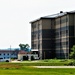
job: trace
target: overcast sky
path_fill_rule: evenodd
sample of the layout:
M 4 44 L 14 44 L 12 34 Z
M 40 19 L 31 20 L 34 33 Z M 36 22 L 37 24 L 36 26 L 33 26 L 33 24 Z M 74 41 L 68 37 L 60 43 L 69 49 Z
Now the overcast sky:
M 48 15 L 55 14 L 61 11 L 67 12 L 65 11 L 71 11 L 75 10 L 75 0 L 0 0 L 0 49 L 3 48 L 9 48 L 11 44 L 12 49 L 14 47 L 19 47 L 18 45 L 21 43 L 26 44 L 26 43 L 30 45 L 31 45 L 31 26 L 29 22 L 34 20 L 40 17 Z

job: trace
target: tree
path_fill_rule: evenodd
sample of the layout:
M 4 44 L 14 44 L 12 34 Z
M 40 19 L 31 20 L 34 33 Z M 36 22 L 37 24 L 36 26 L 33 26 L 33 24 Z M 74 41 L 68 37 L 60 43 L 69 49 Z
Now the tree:
M 21 50 L 30 51 L 31 50 L 29 45 L 27 44 L 19 44 L 19 46 Z
M 75 59 L 75 45 L 73 45 L 73 47 L 71 49 L 70 58 Z

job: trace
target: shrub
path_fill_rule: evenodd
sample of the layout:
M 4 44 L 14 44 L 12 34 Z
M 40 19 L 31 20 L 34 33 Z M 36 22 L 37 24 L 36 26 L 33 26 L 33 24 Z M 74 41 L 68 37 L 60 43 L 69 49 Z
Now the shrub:
M 73 61 L 68 64 L 68 65 L 73 66 L 75 66 L 75 61 Z

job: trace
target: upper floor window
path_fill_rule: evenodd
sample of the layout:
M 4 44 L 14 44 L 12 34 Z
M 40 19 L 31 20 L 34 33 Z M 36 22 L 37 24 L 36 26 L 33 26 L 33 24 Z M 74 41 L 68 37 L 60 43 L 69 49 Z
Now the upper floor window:
M 66 18 L 61 19 L 63 18 L 61 18 L 57 20 L 56 21 L 56 25 L 63 23 L 68 22 L 68 18 L 64 17 Z
M 63 18 L 65 19 L 61 19 L 61 23 L 63 23 L 68 22 L 68 18 Z
M 32 28 L 36 28 L 36 24 L 32 24 Z
M 60 24 L 60 20 L 56 20 L 56 25 L 59 25 Z

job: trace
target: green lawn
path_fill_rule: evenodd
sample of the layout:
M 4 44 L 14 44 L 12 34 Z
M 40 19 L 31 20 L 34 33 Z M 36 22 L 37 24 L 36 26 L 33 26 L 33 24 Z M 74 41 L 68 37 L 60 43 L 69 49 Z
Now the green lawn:
M 75 69 L 66 69 L 68 68 L 63 69 L 53 68 L 55 69 L 45 68 L 35 68 L 32 66 L 44 66 L 57 65 L 55 66 L 59 65 L 63 65 L 62 66 L 72 61 L 73 60 L 54 60 L 50 59 L 52 60 L 40 60 L 36 62 L 37 61 L 32 62 L 34 61 L 24 61 L 20 63 L 9 63 L 11 62 L 8 63 L 4 62 L 0 62 L 0 75 L 75 75 Z
M 45 62 L 50 63 L 57 63 L 66 62 L 68 63 L 75 60 L 69 59 L 46 59 L 44 60 L 35 60 L 34 62 L 37 63 L 47 63 Z M 23 61 L 20 63 L 31 63 L 34 61 Z
M 26 67 L 22 69 L 0 69 L 0 75 L 75 75 L 75 69 L 41 69 L 28 67 Z
M 73 60 L 69 59 L 71 60 L 65 59 L 45 59 L 47 60 L 42 60 L 30 61 L 21 61 L 20 64 L 22 63 L 22 66 L 24 64 L 26 66 L 65 66 L 69 64 L 71 62 L 75 60 Z

